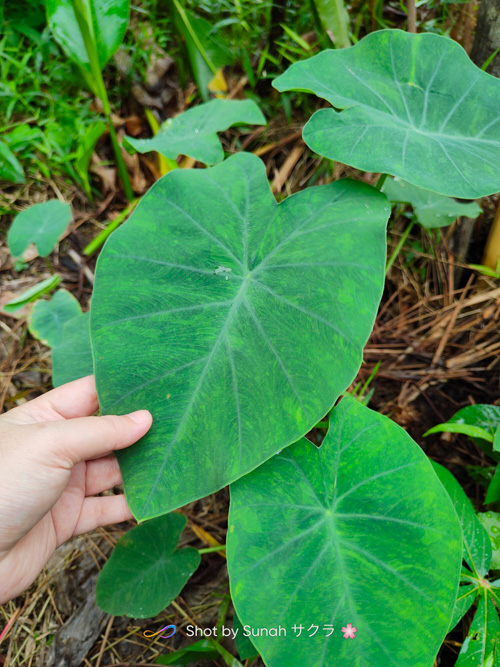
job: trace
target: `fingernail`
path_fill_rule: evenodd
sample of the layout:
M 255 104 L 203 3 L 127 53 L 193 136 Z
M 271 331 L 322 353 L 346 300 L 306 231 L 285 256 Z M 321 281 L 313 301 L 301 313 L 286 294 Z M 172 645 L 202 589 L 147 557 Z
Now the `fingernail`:
M 127 416 L 131 419 L 136 423 L 142 425 L 151 421 L 152 418 L 150 412 L 146 410 L 139 410 L 128 414 Z

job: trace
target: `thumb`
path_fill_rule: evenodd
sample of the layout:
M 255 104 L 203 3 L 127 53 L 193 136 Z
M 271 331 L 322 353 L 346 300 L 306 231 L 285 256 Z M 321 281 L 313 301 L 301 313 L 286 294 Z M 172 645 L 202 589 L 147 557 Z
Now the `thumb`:
M 46 457 L 48 452 L 64 467 L 70 468 L 79 462 L 97 458 L 102 456 L 113 450 L 118 450 L 129 446 L 141 438 L 150 428 L 152 424 L 152 415 L 146 410 L 140 410 L 123 416 L 103 416 L 76 418 L 33 425 L 32 428 L 38 428 L 41 442 L 44 448 Z

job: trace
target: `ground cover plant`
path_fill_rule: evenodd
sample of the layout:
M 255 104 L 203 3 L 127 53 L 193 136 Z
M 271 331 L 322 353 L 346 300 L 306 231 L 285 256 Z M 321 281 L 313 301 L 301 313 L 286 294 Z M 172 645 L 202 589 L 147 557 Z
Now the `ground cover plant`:
M 7 302 L 5 309 L 15 312 L 38 299 L 27 316 L 30 334 L 51 347 L 54 386 L 94 372 L 102 414 L 125 414 L 140 405 L 153 413 L 153 428 L 140 442 L 118 454 L 127 501 L 139 524 L 119 539 L 97 580 L 97 605 L 112 616 L 151 620 L 168 607 L 183 611 L 175 601 L 192 578 L 203 576 L 207 556 L 227 559 L 230 586 L 219 603 L 215 632 L 182 646 L 168 643 L 180 624 L 171 614 L 165 616 L 163 643 L 156 647 L 156 664 L 194 664 L 197 659 L 235 666 L 258 660 L 272 667 L 303 665 L 433 667 L 442 657 L 447 635 L 470 619 L 450 665 L 497 665 L 500 630 L 495 557 L 500 479 L 493 465 L 474 470 L 485 489 L 486 512 L 477 513 L 452 473 L 432 461 L 401 425 L 367 406 L 352 389 L 373 329 L 389 271 L 400 256 L 416 220 L 426 229 L 443 230 L 459 217 L 476 218 L 486 204 L 474 201 L 500 191 L 498 119 L 499 81 L 473 64 L 458 43 L 437 34 L 412 35 L 399 30 L 378 30 L 347 49 L 326 50 L 293 64 L 272 83 L 302 105 L 311 92 L 334 105 L 305 118 L 304 136 L 316 171 L 330 159 L 353 168 L 345 178 L 313 182 L 277 199 L 278 179 L 270 187 L 263 159 L 236 146 L 227 157 L 217 134 L 237 123 L 261 125 L 244 132 L 263 132 L 265 120 L 255 101 L 214 100 L 200 104 L 164 125 L 152 139 L 123 138 L 128 151 L 157 152 L 175 163 L 128 209 L 129 219 L 110 234 L 97 259 L 90 309 L 84 312 L 67 290 L 60 289 L 48 300 L 45 295 L 59 285 L 64 275 L 48 261 L 49 277 Z M 57 201 L 28 208 L 15 219 L 8 234 L 12 254 L 20 263 L 31 241 L 45 258 L 65 233 L 72 211 Z M 449 432 L 469 435 L 491 461 L 498 462 L 498 407 L 469 406 L 426 434 Z M 196 506 L 229 485 L 230 499 L 226 545 L 196 525 Z M 387 262 L 387 225 L 392 209 L 402 217 L 407 203 L 415 210 Z M 195 549 L 182 540 L 186 519 L 178 511 L 187 504 L 190 529 L 209 546 Z M 33 227 L 41 205 L 60 213 Z M 379 363 L 357 393 L 363 398 L 379 372 Z M 192 170 L 181 155 L 215 166 Z M 448 338 L 459 312 L 456 306 L 444 330 Z M 231 613 L 234 645 L 225 644 Z M 197 625 L 188 614 L 181 623 L 186 630 Z M 180 11 L 184 27 L 197 24 Z

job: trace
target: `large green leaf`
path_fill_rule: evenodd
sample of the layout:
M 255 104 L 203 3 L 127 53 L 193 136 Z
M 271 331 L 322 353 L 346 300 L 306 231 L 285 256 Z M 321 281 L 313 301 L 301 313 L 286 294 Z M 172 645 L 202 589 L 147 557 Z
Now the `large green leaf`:
M 500 623 L 497 612 L 492 599 L 485 590 L 480 598 L 476 613 L 457 660 L 454 667 L 497 667 L 500 663 Z
M 52 363 L 53 369 L 52 384 L 56 387 L 71 381 L 93 374 L 93 365 L 89 325 L 90 314 L 88 312 L 78 315 L 64 324 L 62 340 L 52 351 Z
M 326 50 L 308 60 L 294 64 L 272 84 L 279 90 L 305 90 L 327 100 L 337 109 L 322 109 L 315 113 L 304 128 L 304 140 L 315 152 L 366 171 L 390 173 L 416 185 L 449 196 L 472 199 L 500 191 L 500 81 L 474 65 L 460 45 L 448 38 L 431 33 L 411 34 L 395 30 L 382 30 L 370 34 L 353 47 L 342 50 Z
M 238 123 L 244 123 L 261 125 L 267 123 L 256 103 L 251 100 L 233 100 L 215 99 L 209 102 L 197 106 L 167 121 L 152 139 L 135 139 L 131 137 L 124 137 L 124 145 L 143 154 L 153 150 L 170 159 L 175 159 L 180 155 L 186 155 L 206 164 L 214 164 L 224 159 L 224 152 L 217 134 Z
M 399 426 L 350 398 L 344 398 L 331 414 L 329 432 L 320 449 L 303 439 L 232 485 L 227 551 L 232 597 L 240 620 L 254 628 L 285 627 L 286 637 L 251 637 L 268 667 L 328 667 L 430 667 L 448 629 L 457 592 L 461 560 L 460 530 L 452 505 L 423 452 Z M 344 639 L 340 629 L 350 623 L 357 629 L 354 641 Z M 304 626 L 300 636 L 293 626 Z M 335 629 L 327 638 L 329 624 Z
M 129 7 L 129 0 L 83 0 L 83 5 L 87 13 L 86 18 L 91 28 L 96 46 L 99 63 L 102 68 L 115 52 L 121 43 L 127 27 Z M 47 13 L 49 25 L 55 38 L 70 59 L 87 71 L 91 71 L 87 53 L 75 13 L 74 0 L 46 0 Z
M 67 290 L 58 290 L 50 300 L 40 300 L 35 304 L 31 313 L 29 324 L 29 330 L 32 335 L 50 347 L 54 347 L 58 345 L 62 342 L 64 325 L 70 320 L 77 316 L 82 312 L 78 301 Z
M 321 419 L 353 379 L 361 363 L 363 347 L 372 328 L 383 285 L 385 251 L 385 227 L 389 211 L 387 198 L 368 186 L 353 181 L 341 181 L 303 191 L 277 205 L 271 193 L 262 161 L 250 154 L 239 153 L 214 168 L 199 170 L 175 170 L 156 182 L 126 223 L 109 238 L 98 260 L 91 312 L 91 332 L 99 401 L 104 413 L 127 413 L 142 406 L 153 413 L 153 426 L 142 442 L 118 453 L 127 497 L 133 514 L 142 521 L 211 493 L 238 478 L 302 436 Z
M 53 251 L 60 237 L 66 229 L 72 217 L 71 206 L 57 200 L 51 200 L 32 206 L 24 210 L 16 216 L 8 232 L 7 239 L 10 251 L 14 257 L 21 257 L 23 253 L 31 243 L 35 244 L 40 257 L 46 257 Z
M 157 518 L 133 528 L 120 539 L 98 578 L 97 587 L 97 604 L 106 612 L 115 615 L 125 615 L 135 618 L 147 618 L 156 616 L 176 598 L 189 578 L 199 566 L 201 557 L 197 549 L 190 547 L 176 549 L 178 540 L 186 524 L 186 517 L 181 514 L 171 513 Z
M 400 179 L 392 178 L 386 178 L 382 190 L 392 203 L 401 202 L 411 204 L 418 222 L 427 228 L 437 228 L 447 226 L 463 215 L 474 219 L 481 213 L 481 209 L 476 202 L 469 202 L 463 203 L 451 198 L 415 186 Z

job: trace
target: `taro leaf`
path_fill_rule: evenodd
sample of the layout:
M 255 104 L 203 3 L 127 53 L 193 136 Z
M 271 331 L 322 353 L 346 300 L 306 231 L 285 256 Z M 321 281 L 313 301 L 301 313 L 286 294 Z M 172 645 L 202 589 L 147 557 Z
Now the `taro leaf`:
M 53 374 L 52 378 L 53 386 L 56 387 L 71 381 L 93 374 L 93 365 L 89 325 L 90 314 L 86 312 L 75 317 L 64 325 L 62 341 L 52 352 L 52 358 Z
M 77 300 L 67 290 L 58 290 L 50 301 L 42 300 L 38 301 L 33 308 L 30 318 L 29 327 L 30 333 L 36 338 L 46 345 L 54 347 L 60 344 L 63 338 L 63 328 L 66 323 L 81 313 L 81 309 Z
M 60 237 L 66 229 L 72 217 L 71 206 L 57 200 L 51 200 L 46 202 L 33 205 L 17 215 L 9 229 L 7 239 L 11 254 L 15 257 L 21 257 L 23 253 L 31 243 L 35 244 L 40 257 L 46 257 L 53 251 Z
M 304 128 L 304 139 L 311 149 L 324 156 L 353 166 L 364 171 L 390 173 L 420 187 L 445 195 L 467 199 L 474 199 L 500 191 L 500 116 L 498 106 L 500 95 L 500 81 L 476 67 L 459 44 L 448 38 L 429 33 L 415 35 L 396 30 L 374 31 L 350 49 L 326 50 L 307 60 L 294 64 L 272 84 L 279 90 L 304 90 L 327 100 L 337 109 L 323 109 L 316 112 Z
M 142 442 L 118 453 L 128 502 L 134 516 L 143 521 L 212 493 L 245 474 L 309 431 L 326 413 L 356 375 L 373 322 L 383 286 L 386 220 L 389 212 L 386 196 L 359 182 L 341 181 L 305 190 L 277 205 L 270 191 L 262 161 L 250 154 L 240 152 L 214 168 L 199 170 L 174 170 L 159 180 L 143 198 L 127 222 L 110 237 L 99 257 L 91 313 L 91 334 L 99 399 L 103 413 L 123 414 L 140 407 L 151 410 L 154 424 Z
M 476 202 L 459 202 L 454 199 L 418 187 L 397 178 L 386 178 L 382 190 L 391 202 L 402 202 L 410 204 L 413 208 L 418 222 L 427 228 L 435 228 L 448 226 L 459 217 L 464 216 L 471 218 L 475 218 L 481 213 L 481 209 Z
M 267 122 L 255 102 L 251 100 L 233 100 L 215 99 L 209 102 L 197 106 L 166 122 L 155 136 L 150 139 L 135 139 L 131 137 L 125 137 L 124 142 L 125 147 L 130 147 L 134 150 L 143 153 L 155 151 L 170 159 L 175 159 L 180 155 L 186 155 L 206 164 L 214 164 L 224 159 L 224 152 L 217 133 L 225 130 L 238 123 L 256 124 L 261 125 Z
M 199 566 L 201 558 L 198 550 L 191 547 L 176 549 L 178 540 L 186 524 L 186 518 L 183 514 L 171 513 L 152 520 L 133 528 L 120 539 L 98 578 L 97 587 L 97 602 L 100 608 L 112 615 L 125 615 L 135 618 L 147 618 L 156 616 L 170 604 L 182 590 L 186 582 Z
M 329 431 L 320 449 L 303 439 L 232 485 L 227 550 L 232 598 L 240 620 L 254 628 L 284 626 L 287 637 L 252 637 L 253 642 L 268 667 L 322 666 L 351 667 L 377 666 L 430 667 L 448 629 L 457 592 L 461 560 L 460 528 L 451 503 L 422 450 L 399 426 L 349 397 L 343 399 L 332 412 Z M 350 623 L 358 629 L 354 641 L 345 641 L 340 629 Z M 334 632 L 327 638 L 322 627 L 333 624 Z M 297 636 L 293 627 L 303 625 L 306 631 Z M 321 630 L 311 636 L 310 626 L 319 625 Z
M 61 282 L 61 276 L 53 275 L 35 285 L 20 295 L 16 297 L 3 306 L 3 310 L 8 313 L 12 313 L 33 302 L 56 287 Z
M 214 661 L 219 657 L 219 653 L 214 646 L 213 642 L 207 639 L 203 639 L 182 649 L 163 655 L 157 657 L 154 664 L 165 665 L 169 665 L 177 667 L 182 667 L 187 665 L 191 665 L 199 661 L 208 660 Z
M 492 558 L 490 568 L 494 570 L 500 570 L 500 513 L 491 511 L 477 514 L 478 519 L 490 538 L 492 549 Z
M 464 551 L 464 558 L 469 566 L 478 578 L 485 576 L 489 569 L 492 556 L 491 544 L 487 534 L 477 517 L 471 502 L 454 476 L 446 468 L 432 461 L 433 467 L 452 501 L 459 519 L 462 532 Z
M 91 18 L 91 28 L 97 49 L 97 55 L 101 69 L 115 52 L 121 43 L 127 27 L 129 7 L 129 0 L 82 0 L 88 14 L 85 19 Z M 86 49 L 75 13 L 75 5 L 74 0 L 47 0 L 46 5 L 49 26 L 56 40 L 70 59 L 90 74 L 91 69 Z
M 4 181 L 11 182 L 16 184 L 25 182 L 25 176 L 23 168 L 8 146 L 2 141 L 0 141 L 0 181 Z
M 468 635 L 463 644 L 460 653 L 454 667 L 497 667 L 500 661 L 500 624 L 498 613 L 490 596 L 486 591 L 481 597 Z
M 239 618 L 235 612 L 233 620 L 233 630 L 237 633 L 235 639 L 236 646 L 241 660 L 246 660 L 246 659 L 255 657 L 259 654 L 249 637 L 245 635 L 245 630 Z

